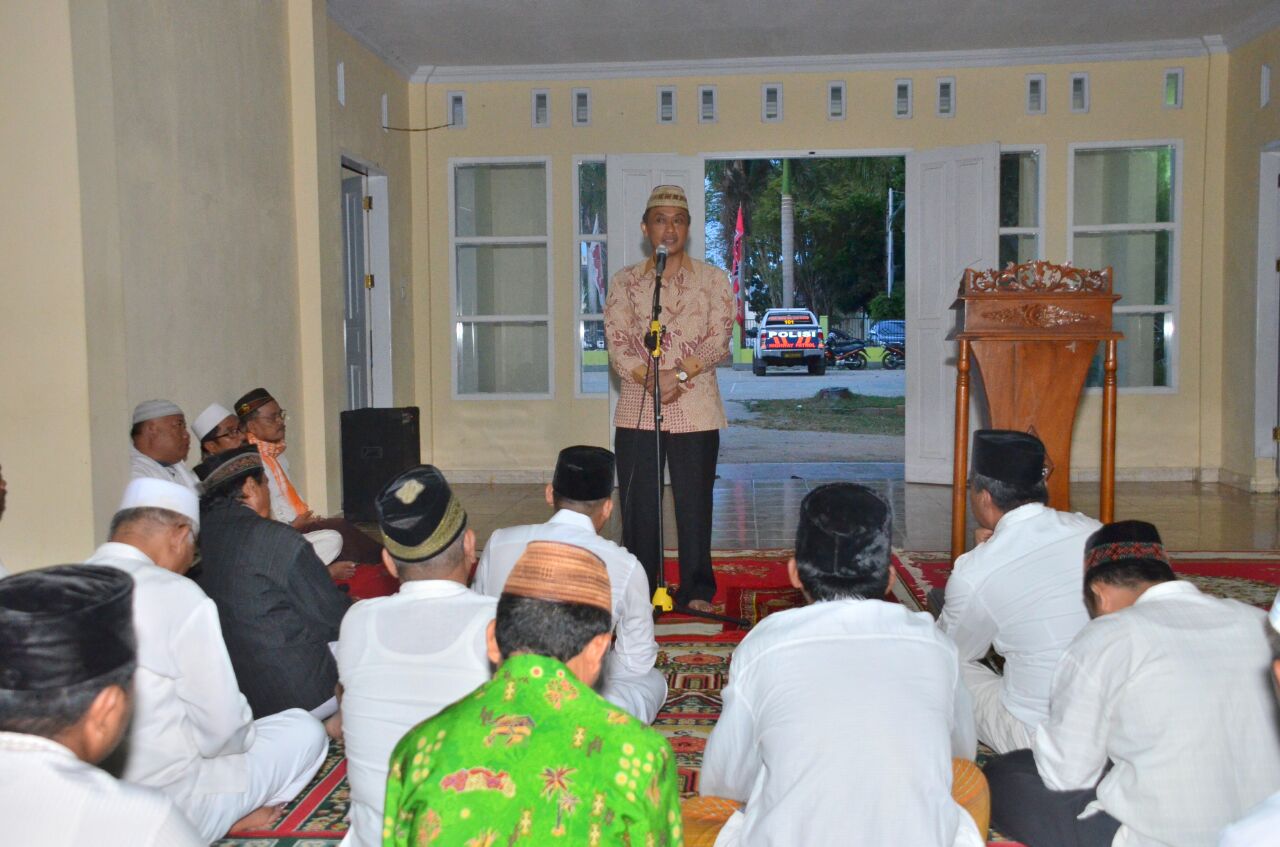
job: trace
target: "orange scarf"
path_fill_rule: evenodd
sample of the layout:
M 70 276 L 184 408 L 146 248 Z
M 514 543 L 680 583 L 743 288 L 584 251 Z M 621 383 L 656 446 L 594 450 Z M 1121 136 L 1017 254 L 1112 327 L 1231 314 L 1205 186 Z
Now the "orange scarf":
M 282 492 L 294 510 L 297 516 L 303 515 L 310 511 L 308 506 L 302 499 L 278 461 L 278 457 L 285 451 L 286 445 L 284 441 L 276 442 L 266 442 L 260 440 L 250 433 L 246 439 L 257 448 L 262 458 L 263 464 L 270 472 L 276 481 L 278 490 Z

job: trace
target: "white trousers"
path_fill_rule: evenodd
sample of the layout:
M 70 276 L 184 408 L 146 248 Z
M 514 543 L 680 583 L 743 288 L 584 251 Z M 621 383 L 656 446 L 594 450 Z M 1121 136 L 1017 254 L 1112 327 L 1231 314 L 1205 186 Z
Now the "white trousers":
M 986 666 L 977 662 L 962 663 L 962 675 L 971 696 L 978 739 L 999 754 L 1031 747 L 1035 731 L 1009 712 L 1001 700 L 1003 678 Z
M 667 696 L 668 690 L 665 677 L 655 668 L 639 676 L 631 676 L 614 673 L 607 669 L 600 687 L 600 693 L 605 699 L 624 710 L 645 724 L 652 724 Z
M 322 723 L 301 709 L 291 709 L 255 721 L 255 737 L 252 747 L 244 754 L 248 768 L 248 788 L 241 793 L 198 794 L 176 800 L 201 836 L 209 843 L 222 838 L 234 823 L 256 809 L 286 803 L 295 798 L 310 781 L 323 764 L 328 754 L 328 740 Z

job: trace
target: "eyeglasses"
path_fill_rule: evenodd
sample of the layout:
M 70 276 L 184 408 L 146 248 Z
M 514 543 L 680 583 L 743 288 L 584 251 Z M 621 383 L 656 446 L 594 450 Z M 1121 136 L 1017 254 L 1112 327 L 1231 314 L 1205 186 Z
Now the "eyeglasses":
M 260 415 L 259 418 L 264 421 L 270 423 L 283 423 L 287 421 L 288 415 L 286 410 L 281 409 L 280 411 L 271 415 Z
M 240 435 L 240 430 L 237 428 L 233 428 L 220 433 L 219 432 L 215 432 L 209 436 L 207 440 L 212 440 L 216 441 L 234 437 Z

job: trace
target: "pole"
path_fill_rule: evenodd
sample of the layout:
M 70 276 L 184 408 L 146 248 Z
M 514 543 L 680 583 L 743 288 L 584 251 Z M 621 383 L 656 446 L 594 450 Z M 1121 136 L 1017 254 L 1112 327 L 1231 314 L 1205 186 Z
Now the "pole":
M 783 163 L 782 196 L 781 201 L 781 232 L 783 307 L 791 309 L 794 305 L 794 203 L 790 191 L 790 161 L 784 158 Z
M 885 222 L 886 232 L 886 267 L 887 293 L 891 298 L 893 289 L 894 271 L 894 239 L 892 223 L 895 214 L 894 207 L 894 190 L 891 186 L 888 190 L 888 204 Z

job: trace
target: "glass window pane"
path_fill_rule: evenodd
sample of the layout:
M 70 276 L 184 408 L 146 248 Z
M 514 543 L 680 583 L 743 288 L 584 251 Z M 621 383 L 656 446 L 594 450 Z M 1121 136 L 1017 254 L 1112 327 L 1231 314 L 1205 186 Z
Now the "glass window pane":
M 584 321 L 579 323 L 579 340 L 581 349 L 580 372 L 580 392 L 585 393 L 608 393 L 608 354 L 606 349 L 604 325 L 603 321 Z
M 1121 313 L 1114 316 L 1113 327 L 1124 334 L 1117 347 L 1117 385 L 1122 388 L 1133 387 L 1167 387 L 1172 370 L 1171 352 L 1174 328 L 1172 315 L 1168 313 Z M 1101 387 L 1103 345 L 1099 344 L 1097 353 L 1092 361 L 1087 380 L 1088 387 Z
M 459 237 L 486 236 L 545 236 L 547 231 L 545 167 L 541 164 L 520 163 L 459 166 L 455 172 L 455 218 L 456 232 Z
M 607 245 L 600 242 L 579 242 L 579 313 L 584 314 L 603 314 L 607 291 L 608 279 Z
M 466 245 L 457 247 L 457 266 L 458 282 L 457 301 L 458 315 L 542 315 L 548 313 L 547 248 L 542 245 Z
M 1011 263 L 1020 264 L 1033 261 L 1038 258 L 1038 240 L 1036 235 L 1007 235 L 999 235 L 999 266 L 1003 268 Z
M 1074 169 L 1074 225 L 1081 226 L 1134 223 L 1173 222 L 1173 148 L 1169 146 L 1158 147 L 1076 150 Z
M 458 390 L 460 394 L 495 393 L 530 393 L 547 394 L 549 389 L 548 326 L 545 322 L 529 323 L 463 323 L 459 325 Z
M 582 234 L 607 233 L 606 162 L 584 162 L 579 165 L 579 215 L 578 232 Z
M 1039 190 L 1038 153 L 1030 151 L 1000 154 L 1000 227 L 1038 227 Z
M 1123 298 L 1118 304 L 1122 306 L 1141 305 L 1167 305 L 1169 301 L 1172 232 L 1167 231 L 1139 232 L 1077 234 L 1074 238 L 1073 263 L 1080 268 L 1098 269 L 1109 266 L 1114 268 L 1114 291 Z

